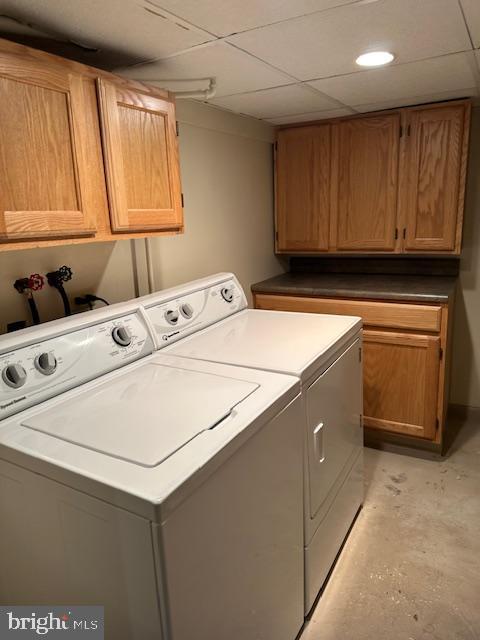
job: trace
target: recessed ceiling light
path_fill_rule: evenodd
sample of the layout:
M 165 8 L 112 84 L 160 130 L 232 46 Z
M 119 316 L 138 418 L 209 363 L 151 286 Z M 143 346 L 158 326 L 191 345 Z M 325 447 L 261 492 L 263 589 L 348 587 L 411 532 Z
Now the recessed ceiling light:
M 374 67 L 388 64 L 393 61 L 395 56 L 391 53 L 387 51 L 373 51 L 361 55 L 356 59 L 356 63 L 360 66 Z

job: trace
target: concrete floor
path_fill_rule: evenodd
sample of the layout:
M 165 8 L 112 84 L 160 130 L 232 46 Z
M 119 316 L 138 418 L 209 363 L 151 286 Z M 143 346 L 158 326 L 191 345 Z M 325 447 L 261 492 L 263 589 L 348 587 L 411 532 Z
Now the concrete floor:
M 365 448 L 365 503 L 328 583 L 301 636 L 301 640 L 471 640 L 480 639 L 480 411 L 465 422 L 448 455 L 442 459 L 426 459 Z

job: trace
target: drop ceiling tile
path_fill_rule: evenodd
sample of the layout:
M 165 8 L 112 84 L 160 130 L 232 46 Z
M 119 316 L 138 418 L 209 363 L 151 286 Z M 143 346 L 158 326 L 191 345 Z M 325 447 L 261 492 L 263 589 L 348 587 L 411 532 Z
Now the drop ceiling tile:
M 359 69 L 354 61 L 360 53 L 374 49 L 389 50 L 396 54 L 397 62 L 406 62 L 471 49 L 470 41 L 460 8 L 456 0 L 380 0 L 376 2 L 352 4 L 236 35 L 228 38 L 230 42 L 302 80 L 307 80 L 354 72 Z
M 348 108 L 340 108 L 338 109 L 334 109 L 323 111 L 318 111 L 280 117 L 267 119 L 268 122 L 275 125 L 282 125 L 287 124 L 314 121 L 351 115 L 356 112 L 352 109 Z
M 173 20 L 167 19 L 147 0 L 85 0 L 70 2 L 63 0 L 3 0 L 1 12 L 40 28 L 60 34 L 77 42 L 104 49 L 132 53 L 139 59 L 148 59 L 162 57 L 213 39 L 212 35 L 197 29 L 178 24 Z
M 475 48 L 480 48 L 480 0 L 460 0 L 471 36 L 474 43 Z
M 289 84 L 296 81 L 289 76 L 274 69 L 262 62 L 224 42 L 217 41 L 204 47 L 200 47 L 180 55 L 123 70 L 122 74 L 139 80 L 160 81 L 163 87 L 175 90 L 194 90 L 200 88 L 206 88 L 208 77 L 216 78 L 217 88 L 216 96 L 222 96 Z M 180 79 L 191 80 L 203 78 L 203 82 L 184 82 L 182 87 L 177 83 L 167 81 Z
M 213 0 L 205 0 L 201 3 L 196 0 L 155 0 L 158 4 L 170 12 L 206 30 L 219 36 L 225 36 L 261 26 L 278 22 L 295 17 L 312 13 L 351 3 L 356 0 Z
M 414 105 L 445 101 L 446 100 L 457 99 L 469 97 L 476 98 L 480 95 L 479 91 L 477 87 L 469 87 L 449 92 L 442 92 L 426 95 L 406 97 L 400 100 L 376 102 L 376 103 L 359 105 L 355 106 L 355 110 L 361 113 L 376 111 Z
M 476 82 L 475 65 L 472 52 L 468 52 L 435 58 L 417 62 L 358 72 L 352 74 L 314 81 L 309 84 L 315 88 L 350 106 L 380 102 L 388 100 L 390 102 L 408 97 L 425 95 L 456 90 L 474 86 Z
M 331 109 L 339 106 L 336 102 L 306 86 L 300 85 L 290 85 L 259 91 L 229 96 L 221 98 L 213 98 L 210 102 L 224 108 L 240 113 L 263 119 L 270 119 L 275 117 Z

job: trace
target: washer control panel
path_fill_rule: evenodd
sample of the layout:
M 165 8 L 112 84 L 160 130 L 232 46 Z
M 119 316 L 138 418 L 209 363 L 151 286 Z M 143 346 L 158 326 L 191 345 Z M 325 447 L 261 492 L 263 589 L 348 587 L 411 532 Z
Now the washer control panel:
M 234 278 L 230 278 L 175 297 L 167 292 L 160 292 L 144 301 L 146 313 L 153 327 L 158 349 L 166 346 L 192 333 L 207 327 L 247 307 L 247 302 L 242 289 Z
M 138 310 L 119 317 L 86 326 L 83 318 L 83 325 L 63 333 L 51 336 L 40 341 L 27 344 L 10 351 L 0 354 L 0 420 L 4 418 L 118 368 L 152 353 L 154 349 L 153 342 L 143 317 Z

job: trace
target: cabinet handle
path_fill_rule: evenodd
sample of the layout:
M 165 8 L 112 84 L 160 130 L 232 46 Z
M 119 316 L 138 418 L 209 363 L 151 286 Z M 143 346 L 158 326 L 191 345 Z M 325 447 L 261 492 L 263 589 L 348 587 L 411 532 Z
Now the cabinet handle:
M 323 437 L 324 423 L 320 422 L 315 428 L 313 432 L 314 440 L 314 453 L 317 460 L 321 463 L 325 460 L 324 447 L 324 441 Z

